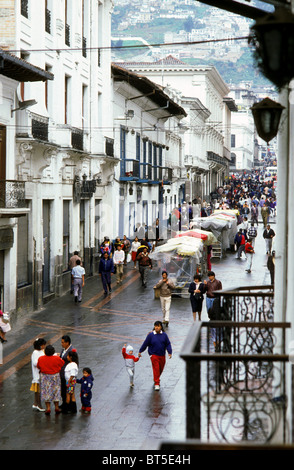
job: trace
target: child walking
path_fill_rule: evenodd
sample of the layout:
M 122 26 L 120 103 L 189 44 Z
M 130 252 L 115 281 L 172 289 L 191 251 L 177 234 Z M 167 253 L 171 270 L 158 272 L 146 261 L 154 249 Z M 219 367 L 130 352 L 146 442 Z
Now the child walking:
M 80 394 L 82 406 L 81 411 L 85 413 L 89 413 L 92 411 L 91 410 L 92 389 L 93 385 L 94 377 L 93 377 L 91 369 L 87 367 L 86 366 L 83 370 L 83 376 L 81 379 L 77 379 L 77 383 L 81 384 L 81 390 Z
M 139 357 L 135 357 L 133 354 L 133 348 L 130 344 L 127 347 L 125 343 L 122 349 L 122 354 L 125 360 L 125 363 L 126 369 L 128 373 L 130 382 L 130 387 L 133 387 L 134 385 L 135 362 L 139 361 Z
M 34 350 L 31 356 L 32 374 L 33 377 L 31 386 L 30 391 L 34 392 L 34 403 L 32 406 L 33 409 L 40 411 L 46 411 L 41 407 L 40 384 L 40 371 L 37 366 L 38 360 L 40 356 L 44 355 L 44 351 L 46 344 L 45 338 L 37 338 L 33 344 Z
M 78 355 L 75 349 L 68 352 L 68 360 L 69 362 L 65 368 L 64 372 L 65 376 L 66 384 L 66 401 L 64 413 L 76 413 L 77 411 L 76 401 L 75 394 L 75 387 L 77 379 L 78 371 L 78 363 L 79 365 Z

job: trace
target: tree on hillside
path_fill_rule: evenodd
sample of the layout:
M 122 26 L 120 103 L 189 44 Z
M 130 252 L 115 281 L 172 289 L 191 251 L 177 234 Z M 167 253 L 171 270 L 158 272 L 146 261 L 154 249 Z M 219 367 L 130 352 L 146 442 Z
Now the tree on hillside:
M 183 25 L 184 28 L 186 32 L 191 32 L 194 27 L 194 21 L 192 17 L 190 15 L 185 21 Z

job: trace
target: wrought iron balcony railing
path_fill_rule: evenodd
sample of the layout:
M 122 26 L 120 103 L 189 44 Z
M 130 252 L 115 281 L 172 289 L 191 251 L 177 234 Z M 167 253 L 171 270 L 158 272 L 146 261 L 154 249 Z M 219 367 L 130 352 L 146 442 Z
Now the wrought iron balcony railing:
M 129 180 L 138 180 L 140 175 L 139 166 L 139 162 L 138 160 L 130 159 L 123 159 L 121 162 L 121 175 L 120 179 L 128 181 Z
M 236 445 L 249 444 L 270 444 L 276 442 L 283 444 L 287 442 L 286 408 L 287 404 L 285 370 L 289 357 L 285 352 L 285 342 L 286 330 L 291 324 L 274 322 L 273 293 L 270 286 L 258 286 L 254 288 L 241 288 L 234 291 L 220 291 L 217 295 L 213 311 L 215 318 L 207 322 L 195 322 L 180 353 L 186 364 L 186 439 L 194 439 L 204 443 Z
M 42 141 L 48 142 L 49 130 L 49 126 L 48 121 L 45 117 L 44 119 L 40 118 L 32 118 L 31 124 L 32 126 L 32 136 L 36 139 L 38 139 Z
M 10 180 L 0 180 L 0 208 L 10 209 L 15 208 L 22 208 L 26 207 L 25 196 L 25 183 L 20 181 Z
M 77 129 L 73 129 L 71 133 L 71 144 L 74 149 L 79 150 L 84 150 L 84 134 L 82 130 L 75 128 Z

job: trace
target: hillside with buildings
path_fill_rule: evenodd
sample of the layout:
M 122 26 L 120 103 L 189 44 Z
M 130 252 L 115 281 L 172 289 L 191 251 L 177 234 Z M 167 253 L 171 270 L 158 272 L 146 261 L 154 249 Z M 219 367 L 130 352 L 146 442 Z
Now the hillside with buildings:
M 112 34 L 113 60 L 117 61 L 134 60 L 138 62 L 151 62 L 159 60 L 166 56 L 171 55 L 178 59 L 191 65 L 214 65 L 227 83 L 236 83 L 243 80 L 263 86 L 268 82 L 254 68 L 252 53 L 248 45 L 247 39 L 252 21 L 248 19 L 201 3 L 193 0 L 166 0 L 162 1 L 156 0 L 131 1 L 127 0 L 115 0 L 115 5 L 112 17 Z M 137 46 L 143 44 L 142 48 Z

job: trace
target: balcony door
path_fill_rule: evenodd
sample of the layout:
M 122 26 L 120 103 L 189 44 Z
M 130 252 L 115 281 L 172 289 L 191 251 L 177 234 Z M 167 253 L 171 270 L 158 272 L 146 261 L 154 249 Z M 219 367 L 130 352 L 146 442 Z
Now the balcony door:
M 6 127 L 0 125 L 0 180 L 5 180 L 6 178 Z
M 43 247 L 44 255 L 43 264 L 43 294 L 49 293 L 50 291 L 50 233 L 50 206 L 51 204 L 49 200 L 43 200 Z

